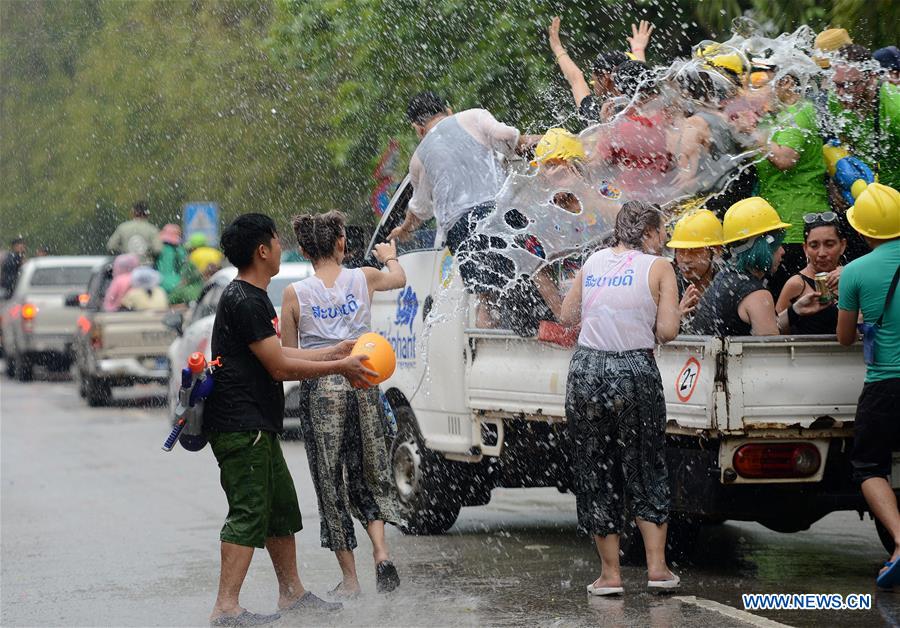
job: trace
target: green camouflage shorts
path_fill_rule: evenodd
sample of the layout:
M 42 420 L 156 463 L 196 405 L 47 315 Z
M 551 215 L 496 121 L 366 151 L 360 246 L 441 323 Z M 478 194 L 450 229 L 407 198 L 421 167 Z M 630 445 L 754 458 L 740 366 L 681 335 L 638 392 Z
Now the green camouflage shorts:
M 221 541 L 249 547 L 264 547 L 266 538 L 288 536 L 302 530 L 302 520 L 294 484 L 283 456 L 278 437 L 274 432 L 209 432 L 208 438 L 220 469 L 220 481 L 228 501 L 229 511 L 220 535 Z

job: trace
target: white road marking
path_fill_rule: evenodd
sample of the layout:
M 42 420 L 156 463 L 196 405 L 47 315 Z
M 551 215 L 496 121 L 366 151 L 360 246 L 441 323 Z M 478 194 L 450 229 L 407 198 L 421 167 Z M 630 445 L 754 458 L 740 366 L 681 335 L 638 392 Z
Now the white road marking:
M 791 628 L 790 626 L 721 603 L 706 599 L 693 596 L 676 596 L 675 599 L 683 603 L 695 605 L 705 609 L 717 612 L 727 617 L 733 618 L 760 628 Z

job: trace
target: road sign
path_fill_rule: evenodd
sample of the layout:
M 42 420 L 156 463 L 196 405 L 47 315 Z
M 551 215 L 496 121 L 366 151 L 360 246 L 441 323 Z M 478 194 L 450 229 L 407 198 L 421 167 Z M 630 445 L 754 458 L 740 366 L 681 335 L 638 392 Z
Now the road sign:
M 186 242 L 194 233 L 202 233 L 207 237 L 208 246 L 218 247 L 219 242 L 219 206 L 213 202 L 194 202 L 184 204 L 184 238 Z

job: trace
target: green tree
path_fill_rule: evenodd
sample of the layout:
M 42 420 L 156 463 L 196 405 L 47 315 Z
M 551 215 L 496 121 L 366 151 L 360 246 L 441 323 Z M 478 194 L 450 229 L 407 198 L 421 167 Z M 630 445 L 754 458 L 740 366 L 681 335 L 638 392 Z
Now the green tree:
M 282 229 L 293 212 L 341 208 L 358 224 L 374 221 L 367 205 L 376 161 L 391 137 L 400 138 L 406 160 L 416 143 L 403 114 L 410 95 L 428 88 L 444 93 L 457 109 L 483 105 L 503 120 L 531 133 L 555 125 L 574 127 L 573 104 L 547 47 L 546 30 L 552 16 L 560 13 L 569 51 L 586 71 L 599 49 L 625 49 L 631 23 L 646 18 L 658 26 L 648 53 L 651 62 L 667 62 L 704 38 L 725 39 L 733 18 L 748 15 L 773 32 L 808 24 L 817 31 L 830 25 L 846 27 L 856 41 L 875 47 L 897 42 L 900 4 L 893 0 L 671 0 L 659 2 L 648 0 L 431 0 L 155 0 L 151 3 L 116 0 L 34 0 L 0 3 L 0 181 L 0 235 L 21 232 L 61 252 L 98 252 L 135 199 L 148 198 L 155 222 L 177 221 L 184 201 L 218 200 L 227 219 L 245 211 L 263 211 L 278 217 Z

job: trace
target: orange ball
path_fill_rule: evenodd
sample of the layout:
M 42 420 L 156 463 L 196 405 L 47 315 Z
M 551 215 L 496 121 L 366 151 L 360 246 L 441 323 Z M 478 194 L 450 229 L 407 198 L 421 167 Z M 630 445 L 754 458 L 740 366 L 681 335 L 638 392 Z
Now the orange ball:
M 378 384 L 390 378 L 396 367 L 396 355 L 390 343 L 380 334 L 371 332 L 361 335 L 350 354 L 355 355 L 362 354 L 368 356 L 365 366 L 378 373 L 378 377 L 368 376 L 369 381 L 373 384 Z

